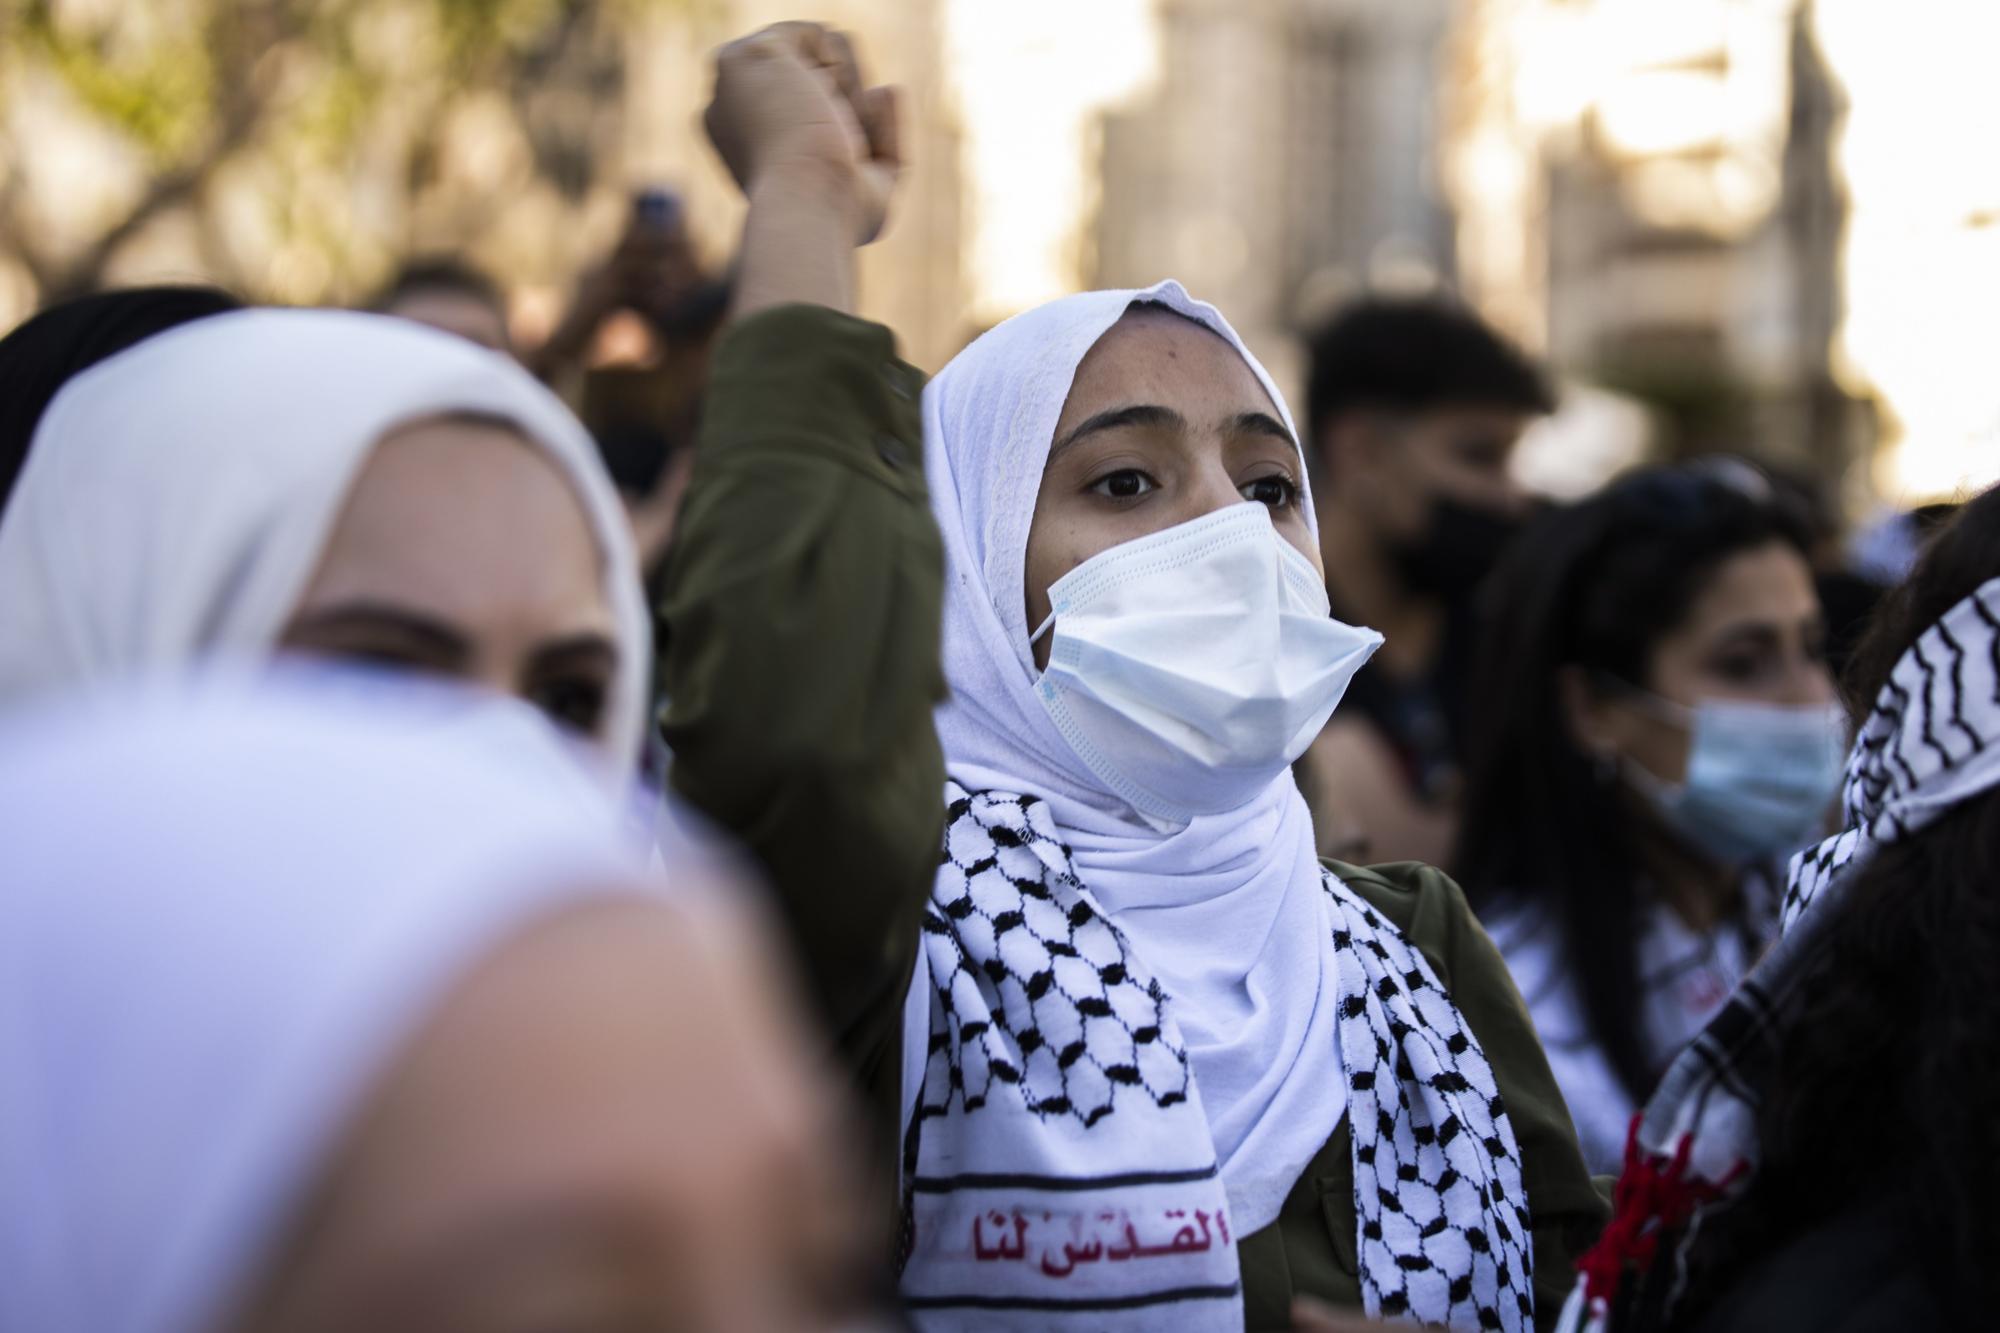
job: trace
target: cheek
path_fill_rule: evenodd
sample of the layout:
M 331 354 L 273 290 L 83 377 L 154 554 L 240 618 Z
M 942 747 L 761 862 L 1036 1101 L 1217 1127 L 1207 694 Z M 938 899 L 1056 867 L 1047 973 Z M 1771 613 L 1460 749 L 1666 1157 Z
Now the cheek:
M 1048 589 L 1072 563 L 1062 546 L 1046 530 L 1038 517 L 1035 533 L 1031 535 L 1025 562 L 1025 596 L 1024 619 L 1028 635 L 1033 636 L 1047 618 L 1051 608 Z M 1047 669 L 1051 640 L 1045 636 L 1030 643 L 1030 653 L 1037 670 Z
M 1691 741 L 1686 732 L 1649 718 L 1633 718 L 1614 742 L 1618 750 L 1628 759 L 1637 762 L 1662 781 L 1675 784 L 1685 780 Z
M 1038 504 L 1024 558 L 1025 592 L 1028 628 L 1031 633 L 1047 615 L 1050 607 L 1048 592 L 1050 586 L 1109 542 L 1093 545 L 1086 523 L 1066 505 L 1045 503 Z
M 1074 568 L 1125 538 L 1103 530 L 1102 516 L 1075 512 L 1074 502 L 1051 502 L 1046 493 L 1038 504 L 1024 558 L 1024 624 L 1031 637 L 1051 614 L 1050 587 Z M 1031 657 L 1037 669 L 1046 669 L 1052 639 L 1046 635 L 1030 645 Z
M 1320 577 L 1324 579 L 1324 569 L 1321 553 L 1301 511 L 1293 510 L 1280 516 L 1277 521 L 1277 529 L 1286 541 L 1307 558 Z
M 1370 469 L 1362 507 L 1377 530 L 1396 535 L 1410 535 L 1421 529 L 1426 520 L 1432 483 L 1414 445 L 1406 449 L 1384 444 L 1377 452 L 1374 466 Z

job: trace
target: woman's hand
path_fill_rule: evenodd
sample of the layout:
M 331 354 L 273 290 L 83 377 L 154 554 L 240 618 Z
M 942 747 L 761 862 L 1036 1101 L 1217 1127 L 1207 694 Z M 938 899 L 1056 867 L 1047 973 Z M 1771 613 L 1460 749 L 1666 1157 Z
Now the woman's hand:
M 722 159 L 754 206 L 767 187 L 805 194 L 835 208 L 849 220 L 851 245 L 867 244 L 881 234 L 901 164 L 896 97 L 892 87 L 864 88 L 854 50 L 844 35 L 816 23 L 791 22 L 774 25 L 724 46 L 717 54 L 715 91 L 704 118 L 707 131 Z

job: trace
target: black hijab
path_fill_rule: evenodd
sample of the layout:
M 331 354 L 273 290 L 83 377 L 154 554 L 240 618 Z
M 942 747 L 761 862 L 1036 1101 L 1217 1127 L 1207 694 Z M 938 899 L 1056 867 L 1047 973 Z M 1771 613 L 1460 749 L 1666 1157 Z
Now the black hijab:
M 116 290 L 64 302 L 39 312 L 0 340 L 0 514 L 23 467 L 38 423 L 53 397 L 72 377 L 157 333 L 200 318 L 240 309 L 241 303 L 219 289 L 196 286 L 157 286 Z

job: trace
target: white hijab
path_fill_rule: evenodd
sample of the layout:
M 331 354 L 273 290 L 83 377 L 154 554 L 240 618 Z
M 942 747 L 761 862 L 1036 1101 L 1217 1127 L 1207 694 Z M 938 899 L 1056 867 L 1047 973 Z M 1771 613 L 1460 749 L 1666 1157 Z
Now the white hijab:
M 963 787 L 1037 796 L 1047 801 L 1087 891 L 1163 983 L 1185 1039 L 1239 1235 L 1271 1223 L 1306 1163 L 1330 1138 L 1345 1110 L 1324 891 L 1310 816 L 1289 771 L 1278 772 L 1262 795 L 1236 812 L 1203 817 L 1164 835 L 1104 787 L 1056 730 L 1037 697 L 1025 602 L 1025 552 L 1038 489 L 1056 425 L 1080 360 L 1135 301 L 1159 302 L 1215 331 L 1246 360 L 1296 440 L 1296 428 L 1274 383 L 1219 313 L 1169 280 L 1148 289 L 1094 292 L 1061 299 L 1005 322 L 968 347 L 930 384 L 924 399 L 927 475 L 945 548 L 944 663 L 951 696 L 937 716 L 949 776 Z M 921 1049 L 924 1016 L 913 1002 L 905 1018 Z M 1306 522 L 1317 531 L 1301 470 Z
M 375 1079 L 467 968 L 537 920 L 590 897 L 652 893 L 620 831 L 619 813 L 552 727 L 519 703 L 401 681 L 264 679 L 254 689 L 186 684 L 93 705 L 43 704 L 0 723 L 0 1190 L 0 1328 L 111 1333 L 191 1333 L 224 1318 L 266 1261 Z
M 619 662 L 604 738 L 619 760 L 636 759 L 646 710 L 650 626 L 625 518 L 590 437 L 561 403 L 514 362 L 458 338 L 390 317 L 337 311 L 260 309 L 215 316 L 153 337 L 76 377 L 54 398 L 38 427 L 0 532 L 0 704 L 55 687 L 97 683 L 210 655 L 264 656 L 271 650 L 306 587 L 357 472 L 384 435 L 421 418 L 466 411 L 505 418 L 554 462 L 573 488 L 598 539 L 606 594 L 616 619 Z

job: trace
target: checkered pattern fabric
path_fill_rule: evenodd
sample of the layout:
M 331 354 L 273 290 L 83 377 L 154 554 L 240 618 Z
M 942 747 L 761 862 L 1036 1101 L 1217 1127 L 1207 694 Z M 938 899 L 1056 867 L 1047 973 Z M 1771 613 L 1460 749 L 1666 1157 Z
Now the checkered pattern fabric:
M 1672 1064 L 1643 1114 L 1627 1176 L 1671 1168 L 1704 1191 L 1704 1202 L 1661 1244 L 1687 1245 L 1706 1209 L 1726 1206 L 1747 1184 L 1758 1157 L 1757 1113 L 1799 985 L 1809 971 L 1821 923 L 1853 874 L 1878 847 L 1909 837 L 1958 804 L 2000 784 L 2000 578 L 1987 581 L 1928 628 L 1898 660 L 1857 735 L 1849 757 L 1843 798 L 1848 828 L 1794 859 L 1784 899 L 1780 938 L 1709 1025 Z M 1606 1330 L 1611 1319 L 1609 1298 L 1595 1287 L 1613 1286 L 1624 1257 L 1612 1254 L 1586 1259 L 1603 1277 L 1581 1282 L 1559 1325 L 1564 1330 Z
M 1045 805 L 1033 797 L 951 788 L 941 872 L 923 922 L 931 1021 L 924 1073 L 906 1139 L 905 1198 L 924 1187 L 933 1216 L 942 1214 L 935 1196 L 953 1189 L 990 1190 L 1002 1174 L 1019 1189 L 1086 1191 L 1108 1170 L 1137 1142 L 1150 1165 L 1214 1167 L 1207 1128 L 1170 997 L 1082 885 Z M 1489 1064 L 1428 962 L 1389 922 L 1329 872 L 1324 879 L 1327 924 L 1337 961 L 1339 1031 L 1353 1143 L 1361 1284 L 1368 1312 L 1456 1328 L 1523 1330 L 1533 1327 L 1530 1223 L 1517 1144 Z M 982 1278 L 1024 1288 L 967 1294 L 967 1309 L 1012 1300 L 1043 1310 L 1077 1289 L 1072 1278 L 1043 1295 L 1033 1265 L 979 1271 Z M 1162 1300 L 1181 1292 L 1235 1292 L 1212 1271 L 1176 1274 L 1170 1265 L 1149 1272 Z M 1011 1172 L 952 1177 L 946 1167 L 972 1155 L 960 1149 L 975 1135 L 982 1164 L 1002 1155 Z M 1067 1184 L 1051 1174 L 1066 1160 L 1074 1165 Z M 1140 1291 L 1118 1296 L 1127 1305 L 1155 1299 Z

